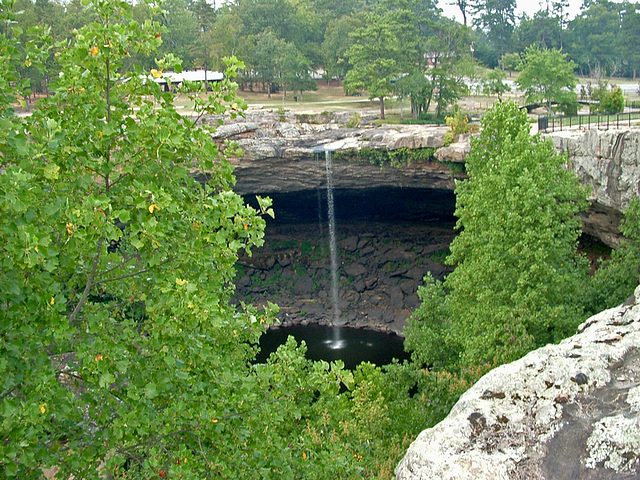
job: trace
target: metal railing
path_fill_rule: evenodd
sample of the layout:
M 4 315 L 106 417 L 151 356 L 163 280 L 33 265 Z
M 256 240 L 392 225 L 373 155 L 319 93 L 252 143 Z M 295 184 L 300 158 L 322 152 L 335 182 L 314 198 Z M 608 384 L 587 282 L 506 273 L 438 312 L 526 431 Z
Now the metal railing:
M 616 114 L 589 114 L 568 116 L 538 117 L 538 132 L 551 132 L 578 127 L 592 128 L 596 129 L 605 130 L 624 127 L 631 127 L 633 121 L 640 121 L 640 110 L 634 110 Z

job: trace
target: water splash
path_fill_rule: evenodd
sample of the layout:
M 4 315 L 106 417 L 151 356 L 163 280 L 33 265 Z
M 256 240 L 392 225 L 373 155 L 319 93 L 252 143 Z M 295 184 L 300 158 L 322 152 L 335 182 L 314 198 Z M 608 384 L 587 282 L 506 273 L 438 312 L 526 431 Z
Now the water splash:
M 331 151 L 325 150 L 325 161 L 327 185 L 327 208 L 329 235 L 330 264 L 331 278 L 331 293 L 333 312 L 333 340 L 332 348 L 338 349 L 344 347 L 344 342 L 341 337 L 341 331 L 342 321 L 340 316 L 339 301 L 338 268 L 335 213 L 333 187 L 333 177 Z

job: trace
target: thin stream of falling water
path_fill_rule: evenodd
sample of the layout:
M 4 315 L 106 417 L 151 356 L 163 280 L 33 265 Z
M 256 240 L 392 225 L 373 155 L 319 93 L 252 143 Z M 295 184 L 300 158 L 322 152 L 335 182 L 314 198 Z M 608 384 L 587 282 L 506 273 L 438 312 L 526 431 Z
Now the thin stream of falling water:
M 331 290 L 333 309 L 333 348 L 343 348 L 343 342 L 341 336 L 341 322 L 339 306 L 338 264 L 337 255 L 336 230 L 335 214 L 333 190 L 333 179 L 331 151 L 327 150 L 325 153 L 326 166 L 328 218 L 329 235 L 331 282 Z
M 319 238 L 325 238 L 324 225 L 321 190 L 319 187 L 316 191 L 317 206 L 318 216 L 318 224 Z M 323 244 L 322 248 L 323 256 L 326 252 L 325 247 Z M 319 154 L 316 154 L 316 160 L 319 161 Z

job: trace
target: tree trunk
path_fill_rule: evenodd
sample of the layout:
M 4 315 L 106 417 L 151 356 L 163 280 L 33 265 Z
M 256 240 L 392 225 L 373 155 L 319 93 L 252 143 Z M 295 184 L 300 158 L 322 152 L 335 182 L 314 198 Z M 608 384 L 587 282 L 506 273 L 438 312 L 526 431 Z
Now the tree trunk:
M 380 117 L 383 121 L 385 118 L 384 99 L 384 96 L 380 96 Z

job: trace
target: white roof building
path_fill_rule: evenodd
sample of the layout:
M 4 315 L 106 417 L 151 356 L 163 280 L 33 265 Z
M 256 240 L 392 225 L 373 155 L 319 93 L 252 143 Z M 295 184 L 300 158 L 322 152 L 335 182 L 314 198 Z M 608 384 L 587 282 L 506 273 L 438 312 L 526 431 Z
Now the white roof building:
M 174 84 L 181 83 L 185 81 L 199 82 L 210 81 L 219 81 L 223 79 L 223 75 L 221 72 L 208 70 L 206 71 L 201 69 L 199 70 L 188 70 L 180 73 L 172 72 L 164 72 L 161 77 L 152 79 L 157 83 L 164 84 L 169 83 Z

